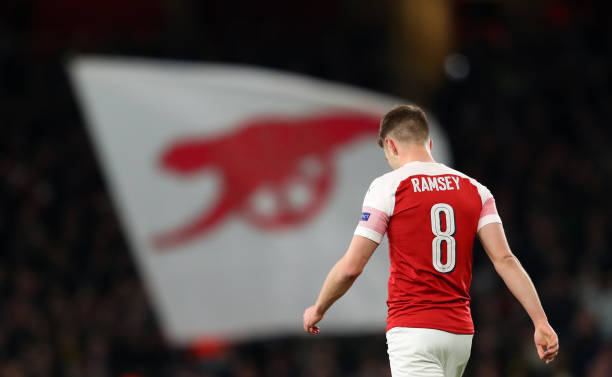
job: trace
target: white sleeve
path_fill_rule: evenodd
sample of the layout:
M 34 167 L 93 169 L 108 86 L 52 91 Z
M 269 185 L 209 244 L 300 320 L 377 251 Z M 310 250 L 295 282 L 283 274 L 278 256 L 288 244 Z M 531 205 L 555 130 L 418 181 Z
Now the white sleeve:
M 489 189 L 480 183 L 476 182 L 476 187 L 477 185 L 479 195 L 480 195 L 482 204 L 482 208 L 480 213 L 477 231 L 481 229 L 484 226 L 491 223 L 502 223 L 501 219 L 496 209 L 495 200 Z
M 382 177 L 374 180 L 370 186 L 365 196 L 360 222 L 357 227 L 354 234 L 362 236 L 372 240 L 375 242 L 380 243 L 387 229 L 389 221 L 395 205 L 395 191 L 393 185 L 386 184 Z

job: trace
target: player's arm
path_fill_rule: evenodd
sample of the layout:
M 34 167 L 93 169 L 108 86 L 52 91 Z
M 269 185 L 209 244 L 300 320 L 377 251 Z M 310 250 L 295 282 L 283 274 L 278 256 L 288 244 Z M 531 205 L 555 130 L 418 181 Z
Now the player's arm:
M 344 256 L 334 265 L 327 276 L 316 302 L 314 305 L 306 309 L 303 316 L 304 330 L 312 334 L 318 334 L 319 330 L 316 325 L 323 317 L 326 312 L 334 302 L 344 295 L 363 270 L 378 245 L 379 244 L 370 239 L 359 235 L 355 235 L 352 240 L 348 249 Z
M 485 250 L 494 265 L 495 269 L 512 293 L 518 300 L 531 318 L 535 328 L 534 340 L 540 358 L 548 363 L 555 359 L 558 353 L 558 338 L 555 332 L 549 324 L 533 283 L 515 255 L 510 250 L 502 225 L 496 222 L 485 225 L 478 231 L 478 235 Z

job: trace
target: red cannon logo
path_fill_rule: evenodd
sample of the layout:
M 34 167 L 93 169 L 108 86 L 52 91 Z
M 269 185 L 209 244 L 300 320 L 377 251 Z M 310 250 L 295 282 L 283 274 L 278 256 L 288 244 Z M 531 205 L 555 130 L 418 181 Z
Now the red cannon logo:
M 239 213 L 254 226 L 264 229 L 277 229 L 297 225 L 310 219 L 324 206 L 335 178 L 335 172 L 332 160 L 333 153 L 337 148 L 363 136 L 373 137 L 379 130 L 379 117 L 360 113 L 345 113 L 295 119 L 275 118 L 257 119 L 240 125 L 235 132 L 217 138 L 180 140 L 171 144 L 162 154 L 159 168 L 180 176 L 187 176 L 200 173 L 209 168 L 216 168 L 223 180 L 223 194 L 213 208 L 176 229 L 154 236 L 155 245 L 160 249 L 179 245 L 204 235 L 233 213 Z

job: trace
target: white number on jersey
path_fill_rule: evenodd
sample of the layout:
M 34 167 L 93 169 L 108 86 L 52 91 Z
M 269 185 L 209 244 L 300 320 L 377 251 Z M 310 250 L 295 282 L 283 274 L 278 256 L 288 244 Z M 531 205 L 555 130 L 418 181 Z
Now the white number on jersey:
M 432 251 L 433 265 L 436 270 L 442 273 L 448 273 L 453 271 L 456 261 L 456 240 L 452 237 L 455 233 L 455 221 L 454 210 L 449 204 L 443 203 L 437 203 L 431 209 L 431 221 L 432 231 L 435 236 L 432 242 Z M 446 245 L 446 263 L 442 264 L 442 247 L 444 241 Z M 441 213 L 445 214 L 446 223 L 443 232 L 441 225 Z

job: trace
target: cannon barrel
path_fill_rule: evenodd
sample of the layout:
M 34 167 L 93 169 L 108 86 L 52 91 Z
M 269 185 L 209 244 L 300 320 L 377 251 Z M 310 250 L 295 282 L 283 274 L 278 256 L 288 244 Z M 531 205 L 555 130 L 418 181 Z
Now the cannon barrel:
M 174 143 L 170 148 L 163 152 L 159 161 L 160 167 L 165 170 L 181 174 L 189 174 L 209 166 L 217 164 L 220 158 L 219 151 L 223 149 L 220 145 L 220 141 L 207 139 L 205 140 L 187 140 Z

